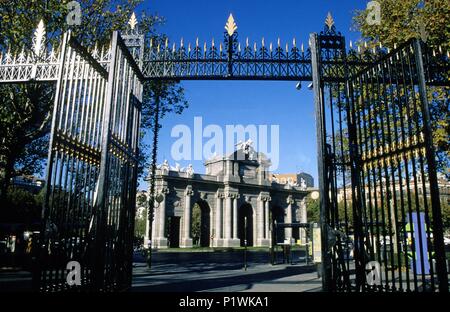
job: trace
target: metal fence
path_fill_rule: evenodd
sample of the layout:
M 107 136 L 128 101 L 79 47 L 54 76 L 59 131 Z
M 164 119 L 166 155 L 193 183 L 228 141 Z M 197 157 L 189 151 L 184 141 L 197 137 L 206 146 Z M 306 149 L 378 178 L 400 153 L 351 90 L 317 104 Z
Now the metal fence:
M 67 281 L 67 263 L 74 260 L 80 263 L 82 289 L 107 291 L 128 288 L 131 282 L 132 241 L 134 218 L 140 114 L 144 80 L 260 80 L 313 81 L 316 114 L 321 212 L 323 288 L 329 291 L 449 291 L 443 240 L 443 230 L 429 107 L 440 101 L 448 101 L 448 87 L 449 57 L 432 51 L 415 38 L 390 52 L 381 47 L 347 52 L 345 38 L 336 31 L 332 17 L 328 16 L 324 32 L 311 35 L 309 47 L 298 47 L 294 39 L 292 46 L 261 42 L 261 46 L 239 43 L 234 18 L 229 16 L 223 43 L 199 47 L 199 43 L 169 47 L 169 43 L 151 39 L 147 47 L 134 22 L 129 32 L 124 35 L 125 43 L 115 31 L 109 49 L 88 51 L 67 33 L 63 37 L 61 49 L 48 53 L 43 39 L 45 31 L 41 22 L 37 30 L 32 53 L 7 53 L 0 56 L 0 83 L 57 83 L 47 173 L 46 193 L 40 245 L 36 252 L 35 286 L 42 291 L 59 291 L 72 289 Z
M 448 101 L 448 95 L 439 85 L 445 86 L 449 84 L 441 74 L 448 65 L 448 57 L 431 52 L 416 38 L 391 51 L 377 49 L 371 53 L 372 64 L 362 69 L 355 69 L 348 61 L 356 56 L 346 54 L 344 38 L 331 27 L 320 34 L 311 36 L 312 46 L 313 77 L 316 107 L 321 201 L 322 239 L 324 271 L 324 289 L 333 291 L 448 291 L 448 281 L 443 240 L 443 229 L 436 169 L 435 151 L 433 146 L 429 106 L 435 104 L 428 101 Z M 337 70 L 342 72 L 342 81 L 332 81 L 325 79 L 328 72 Z M 344 64 L 339 67 L 327 66 L 322 60 L 334 60 Z M 432 97 L 431 92 L 437 89 L 445 92 L 442 97 Z M 358 57 L 364 57 L 364 53 L 360 53 Z
M 34 286 L 42 291 L 58 291 L 76 289 L 106 290 L 127 288 L 131 283 L 132 247 L 137 170 L 138 145 L 142 89 L 140 72 L 119 35 L 116 31 L 113 36 L 107 66 L 103 67 L 75 38 L 66 33 L 63 37 L 53 116 L 47 175 L 46 194 L 43 215 L 44 225 L 36 255 Z M 80 263 L 81 285 L 71 285 L 67 280 L 69 265 L 72 260 Z

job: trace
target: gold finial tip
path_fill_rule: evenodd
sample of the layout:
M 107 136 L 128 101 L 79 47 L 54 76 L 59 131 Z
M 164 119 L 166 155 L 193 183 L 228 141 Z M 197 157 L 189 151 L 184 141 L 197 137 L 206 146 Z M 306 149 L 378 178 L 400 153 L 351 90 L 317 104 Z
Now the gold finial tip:
M 334 20 L 331 14 L 331 12 L 328 12 L 327 19 L 326 17 L 325 23 L 331 31 L 331 27 L 332 28 L 334 24 Z
M 135 13 L 133 12 L 128 23 L 129 24 L 131 29 L 134 30 L 136 26 L 138 23 Z
M 235 22 L 233 15 L 230 12 L 230 15 L 225 26 L 225 29 L 230 37 L 231 37 L 238 28 Z

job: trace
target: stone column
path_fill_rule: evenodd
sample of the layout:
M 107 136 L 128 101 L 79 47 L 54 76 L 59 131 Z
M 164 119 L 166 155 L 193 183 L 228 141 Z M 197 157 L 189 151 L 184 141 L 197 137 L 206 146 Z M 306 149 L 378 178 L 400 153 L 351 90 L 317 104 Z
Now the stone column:
M 147 249 L 149 242 L 150 239 L 148 231 L 149 231 L 149 224 L 150 226 L 149 217 L 148 209 L 147 207 L 146 222 L 145 230 L 144 241 L 144 248 Z M 152 237 L 154 238 L 153 234 Z
M 307 223 L 307 212 L 306 201 L 304 197 L 300 202 L 300 222 L 303 223 Z M 300 238 L 302 242 L 306 243 L 306 237 L 307 237 L 306 233 L 306 229 L 302 228 L 300 231 Z
M 221 239 L 223 238 L 222 234 L 223 216 L 223 193 L 217 192 L 216 199 L 216 211 L 215 218 L 216 216 L 215 223 L 215 245 L 216 247 L 220 247 Z
M 225 212 L 224 221 L 224 238 L 227 239 L 231 239 L 231 228 L 232 224 L 231 220 L 232 214 L 232 197 L 231 199 L 232 194 L 228 193 L 226 195 Z
M 268 202 L 270 199 L 270 193 L 260 193 L 257 202 L 257 220 L 258 234 L 257 245 L 259 246 L 266 247 L 270 246 L 270 242 L 269 225 L 270 221 L 268 215 Z
M 269 207 L 270 197 L 264 202 L 265 206 L 265 239 L 270 239 L 269 228 L 270 221 L 269 214 Z
M 159 210 L 158 209 L 154 209 L 152 227 L 152 238 L 154 242 L 157 237 L 157 226 L 158 222 L 156 222 L 160 219 L 158 219 L 159 215 L 158 214 Z M 155 247 L 157 246 L 152 246 Z
M 155 230 L 154 232 L 157 233 L 155 241 L 155 247 L 160 248 L 166 248 L 168 247 L 168 243 L 167 238 L 165 234 L 166 216 L 166 196 L 169 192 L 168 188 L 163 188 L 159 193 L 157 196 L 161 198 L 161 203 L 155 202 L 155 204 L 157 207 L 158 214 L 157 218 L 155 217 L 154 221 L 158 223 L 158 231 Z
M 257 200 L 257 225 L 256 223 L 257 229 L 257 239 L 260 240 L 264 239 L 264 203 L 262 195 L 260 195 Z
M 237 237 L 237 218 L 234 217 L 237 215 L 237 202 L 238 194 L 233 191 L 227 191 L 225 197 L 226 198 L 225 205 L 225 215 L 224 232 L 223 247 L 240 247 L 240 241 Z
M 239 196 L 240 195 L 234 195 L 233 202 L 233 239 L 238 239 L 238 204 L 237 200 Z
M 292 223 L 292 206 L 295 202 L 292 197 L 292 195 L 289 195 L 286 202 L 288 206 L 287 205 L 286 214 L 286 219 L 285 223 Z M 285 239 L 289 239 L 289 241 L 292 237 L 292 228 L 285 228 Z
M 185 205 L 183 218 L 184 220 L 183 225 L 184 223 L 183 234 L 183 238 L 181 243 L 181 247 L 188 248 L 192 247 L 193 244 L 191 236 L 191 213 L 192 215 L 191 208 L 191 197 L 193 194 L 192 186 L 188 186 L 186 189 L 185 194 Z

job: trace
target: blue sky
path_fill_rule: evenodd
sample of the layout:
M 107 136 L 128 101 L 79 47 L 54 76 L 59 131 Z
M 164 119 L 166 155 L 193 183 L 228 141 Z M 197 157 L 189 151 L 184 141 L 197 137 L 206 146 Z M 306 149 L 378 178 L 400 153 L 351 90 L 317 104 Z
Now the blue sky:
M 295 90 L 296 82 L 202 81 L 182 81 L 190 107 L 181 115 L 169 115 L 162 120 L 163 127 L 160 133 L 159 164 L 167 158 L 173 167 L 175 163 L 171 156 L 171 146 L 177 139 L 171 137 L 172 128 L 179 124 L 185 124 L 193 129 L 194 117 L 202 117 L 204 126 L 211 124 L 217 124 L 225 129 L 225 125 L 234 124 L 276 125 L 280 125 L 280 163 L 277 173 L 289 173 L 304 171 L 310 173 L 317 179 L 316 142 L 313 93 L 306 88 L 307 83 L 303 83 L 302 91 Z M 238 27 L 240 42 L 244 43 L 247 36 L 251 42 L 256 41 L 259 45 L 263 36 L 266 43 L 276 42 L 279 36 L 283 46 L 287 41 L 290 45 L 295 37 L 299 46 L 303 41 L 306 47 L 311 32 L 320 32 L 324 26 L 324 21 L 328 12 L 332 13 L 337 29 L 346 36 L 347 41 L 359 39 L 359 33 L 351 30 L 351 21 L 355 9 L 364 9 L 367 2 L 362 0 L 316 0 L 312 1 L 294 0 L 275 1 L 257 0 L 151 0 L 144 3 L 141 9 L 147 13 L 156 13 L 165 17 L 168 22 L 158 30 L 167 34 L 172 42 L 178 43 L 182 37 L 186 45 L 198 37 L 201 44 L 205 41 L 210 45 L 212 37 L 217 44 L 222 40 L 225 24 L 229 14 L 233 14 Z M 204 173 L 203 161 L 179 161 L 183 168 L 192 163 L 197 173 Z M 140 188 L 147 187 L 144 182 Z

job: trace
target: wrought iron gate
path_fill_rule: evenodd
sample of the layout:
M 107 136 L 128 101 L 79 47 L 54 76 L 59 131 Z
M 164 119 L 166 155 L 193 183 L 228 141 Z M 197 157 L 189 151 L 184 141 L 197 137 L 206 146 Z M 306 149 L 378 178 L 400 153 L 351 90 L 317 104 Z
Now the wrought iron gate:
M 263 38 L 260 46 L 239 43 L 236 23 L 230 14 L 223 42 L 201 47 L 199 43 L 169 47 L 169 41 L 150 40 L 149 47 L 144 45 L 144 35 L 137 30 L 135 17 L 123 39 L 115 32 L 109 49 L 88 51 L 68 34 L 64 35 L 60 52 L 47 53 L 42 38 L 45 33 L 42 22 L 38 27 L 33 54 L 0 55 L 0 83 L 57 82 L 48 165 L 42 236 L 36 255 L 35 286 L 42 291 L 63 291 L 71 288 L 67 280 L 67 263 L 73 260 L 80 263 L 82 288 L 102 291 L 124 289 L 130 286 L 140 113 L 144 80 L 263 80 L 312 81 L 315 96 L 320 188 L 324 291 L 407 291 L 448 290 L 440 206 L 428 103 L 428 86 L 448 86 L 449 57 L 430 52 L 419 40 L 412 40 L 391 52 L 381 48 L 359 53 L 353 50 L 347 53 L 343 36 L 336 31 L 331 15 L 327 17 L 325 31 L 311 35 L 309 47 L 297 46 L 296 40 L 282 48 L 280 41 L 266 45 Z M 373 272 L 372 267 L 376 268 L 375 280 L 367 279 Z
M 332 27 L 328 27 L 319 35 L 311 35 L 312 64 L 316 109 L 321 202 L 324 289 L 332 291 L 436 291 L 448 292 L 448 285 L 439 194 L 437 182 L 435 154 L 432 138 L 427 85 L 449 85 L 442 73 L 448 72 L 448 60 L 447 56 L 433 54 L 417 39 L 412 40 L 388 53 L 380 49 L 347 55 L 344 38 Z M 353 66 L 358 59 L 367 61 L 370 65 L 364 66 Z M 424 59 L 434 66 L 423 66 Z M 331 75 L 340 79 L 329 79 Z M 341 65 L 327 65 L 331 62 Z
M 50 148 L 48 159 L 46 193 L 43 214 L 44 225 L 36 255 L 35 287 L 42 291 L 57 291 L 70 290 L 72 281 L 67 281 L 68 271 L 72 269 L 71 261 L 76 261 L 80 264 L 81 282 L 81 288 L 104 291 L 126 289 L 131 285 L 132 255 L 132 243 L 134 230 L 135 196 L 136 192 L 138 145 L 142 90 L 140 71 L 119 34 L 114 32 L 110 49 L 101 53 L 95 50 L 91 54 L 68 33 L 63 36 L 53 115 Z

